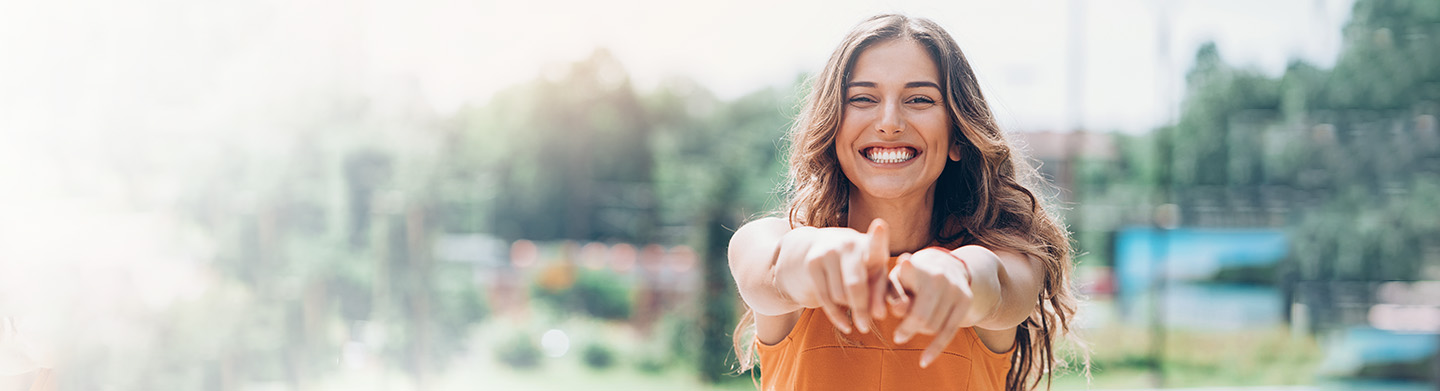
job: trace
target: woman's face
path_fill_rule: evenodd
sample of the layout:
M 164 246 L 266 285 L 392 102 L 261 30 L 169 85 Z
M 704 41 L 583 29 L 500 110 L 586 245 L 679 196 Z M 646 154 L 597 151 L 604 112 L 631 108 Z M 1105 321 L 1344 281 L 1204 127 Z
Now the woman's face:
M 942 94 L 937 66 L 920 44 L 907 38 L 879 43 L 863 51 L 857 59 L 845 87 L 846 101 L 835 147 L 838 160 L 845 175 L 863 195 L 883 199 L 896 199 L 930 195 L 948 159 L 960 160 L 959 148 L 950 142 L 951 123 Z

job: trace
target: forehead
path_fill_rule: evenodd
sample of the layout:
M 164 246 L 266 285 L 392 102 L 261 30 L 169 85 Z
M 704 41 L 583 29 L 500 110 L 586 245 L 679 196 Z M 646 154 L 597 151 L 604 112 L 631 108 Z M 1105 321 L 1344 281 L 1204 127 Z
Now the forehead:
M 914 81 L 928 81 L 938 83 L 938 68 L 929 54 L 919 43 L 909 39 L 898 39 L 878 43 L 864 50 L 857 59 L 847 82 L 860 81 L 876 82 L 882 85 L 892 83 L 902 84 Z

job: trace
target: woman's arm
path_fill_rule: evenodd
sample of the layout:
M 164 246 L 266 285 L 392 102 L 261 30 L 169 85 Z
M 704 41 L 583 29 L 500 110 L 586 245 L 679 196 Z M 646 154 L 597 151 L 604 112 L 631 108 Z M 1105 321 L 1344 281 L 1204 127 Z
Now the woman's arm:
M 952 254 L 965 261 L 972 277 L 971 286 L 978 296 L 993 296 L 992 308 L 984 313 L 977 311 L 973 316 L 975 327 L 991 330 L 1010 330 L 1015 328 L 1033 313 L 1039 300 L 1039 295 L 1043 282 L 1043 266 L 1038 259 L 1023 254 L 1005 250 L 991 250 L 981 246 L 972 245 L 953 250 Z
M 800 310 L 805 307 L 783 294 L 776 286 L 774 275 L 777 262 L 780 256 L 782 239 L 792 231 L 787 221 L 773 217 L 767 217 L 743 225 L 732 237 L 728 250 L 729 264 L 742 300 L 758 315 L 777 316 Z M 814 228 L 802 227 L 795 234 L 804 235 L 806 231 Z
M 885 267 L 888 256 L 888 228 L 882 220 L 876 219 L 865 234 L 849 228 L 820 228 L 802 227 L 791 229 L 787 221 L 777 218 L 764 218 L 742 226 L 732 238 L 728 254 L 730 265 L 742 298 L 757 315 L 757 333 L 765 342 L 765 335 L 787 335 L 794 319 L 790 315 L 803 308 L 822 308 L 833 324 L 843 332 L 850 333 L 853 327 L 868 333 L 872 316 L 883 316 Z M 767 317 L 784 317 L 774 333 L 767 331 Z M 848 320 L 843 307 L 851 308 Z
M 1013 330 L 1032 313 L 1039 298 L 1042 266 L 1037 259 L 1008 251 L 993 251 L 984 247 L 971 245 L 950 251 L 932 247 L 901 258 L 891 276 L 915 296 L 913 300 L 897 309 L 897 315 L 906 318 L 896 330 L 896 343 L 904 343 L 918 333 L 936 336 L 921 358 L 922 368 L 934 360 L 950 342 L 961 327 L 972 327 L 994 331 L 981 333 L 989 349 L 1003 351 L 1013 344 Z M 1009 341 L 993 341 L 985 336 L 1010 336 Z

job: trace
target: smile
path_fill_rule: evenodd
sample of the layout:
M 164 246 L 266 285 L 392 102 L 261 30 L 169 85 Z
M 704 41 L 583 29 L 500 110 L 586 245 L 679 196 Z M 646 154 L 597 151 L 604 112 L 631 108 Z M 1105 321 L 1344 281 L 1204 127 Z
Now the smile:
M 887 164 L 902 163 L 910 160 L 919 154 L 915 149 L 907 147 L 890 148 L 878 147 L 870 147 L 861 151 L 864 156 L 869 160 L 876 163 Z

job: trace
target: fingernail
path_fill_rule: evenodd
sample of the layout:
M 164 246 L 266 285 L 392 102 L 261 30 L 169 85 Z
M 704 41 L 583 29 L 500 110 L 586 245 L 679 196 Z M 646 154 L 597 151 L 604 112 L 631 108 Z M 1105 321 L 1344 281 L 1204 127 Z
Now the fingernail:
M 868 333 L 869 331 L 868 327 L 864 321 L 858 321 L 856 324 L 856 328 L 862 333 Z
M 894 342 L 898 344 L 902 344 L 909 340 L 909 336 L 904 333 L 897 332 L 894 337 Z
M 926 368 L 935 360 L 935 355 L 926 353 L 922 358 L 920 364 L 921 368 Z
M 849 326 L 849 325 L 842 323 L 837 323 L 836 326 L 845 334 L 849 334 L 853 331 L 852 330 Z

